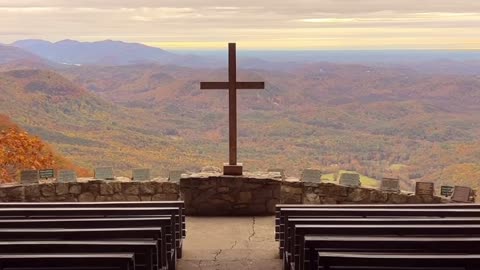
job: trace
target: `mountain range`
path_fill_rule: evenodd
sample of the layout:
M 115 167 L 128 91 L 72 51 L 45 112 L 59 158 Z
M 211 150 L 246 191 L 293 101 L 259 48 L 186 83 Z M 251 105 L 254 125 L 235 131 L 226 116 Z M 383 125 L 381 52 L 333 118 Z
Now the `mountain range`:
M 48 41 L 40 40 L 21 40 L 11 44 L 12 46 L 20 48 L 54 62 L 72 65 L 98 64 L 107 65 L 122 65 L 149 62 L 165 62 L 172 61 L 175 55 L 159 48 L 155 48 L 139 44 L 108 40 L 96 42 L 81 42 L 73 40 L 64 40 L 53 43 Z
M 63 40 L 56 42 L 51 42 L 43 40 L 30 39 L 13 42 L 10 46 L 38 56 L 54 63 L 65 65 L 92 65 L 111 66 L 154 63 L 159 64 L 173 64 L 183 66 L 197 67 L 202 66 L 217 66 L 220 64 L 218 60 L 198 56 L 190 54 L 176 54 L 156 47 L 152 47 L 137 43 L 130 43 L 119 41 L 108 40 L 93 42 L 81 42 L 73 40 Z
M 475 61 L 464 65 L 457 61 L 422 62 L 414 66 L 392 64 L 312 62 L 282 63 L 283 68 L 274 67 L 274 62 L 246 58 L 239 66 L 238 80 L 258 80 L 266 82 L 266 90 L 239 91 L 239 157 L 250 170 L 284 167 L 289 175 L 299 175 L 302 169 L 312 167 L 331 172 L 341 169 L 355 170 L 371 177 L 379 177 L 388 170 L 397 170 L 407 180 L 431 180 L 441 184 L 461 184 L 479 188 L 480 166 L 480 76 L 471 69 Z M 178 55 L 142 45 L 107 41 L 98 43 L 23 41 L 0 48 L 0 112 L 10 116 L 23 127 L 54 145 L 60 152 L 83 167 L 114 166 L 119 172 L 127 174 L 132 167 L 152 167 L 155 174 L 165 175 L 173 168 L 196 170 L 207 165 L 223 164 L 227 151 L 227 91 L 200 91 L 199 81 L 222 81 L 227 79 L 227 70 L 217 63 L 200 68 L 193 65 L 174 65 L 167 60 Z M 108 51 L 100 48 L 107 43 L 120 48 L 107 57 Z M 216 59 L 191 56 L 207 63 L 216 63 Z M 63 53 L 54 54 L 56 46 L 70 47 Z M 126 48 L 132 48 L 129 54 L 123 58 Z M 149 50 L 159 58 L 148 57 Z M 463 67 L 464 71 L 458 72 L 458 67 Z

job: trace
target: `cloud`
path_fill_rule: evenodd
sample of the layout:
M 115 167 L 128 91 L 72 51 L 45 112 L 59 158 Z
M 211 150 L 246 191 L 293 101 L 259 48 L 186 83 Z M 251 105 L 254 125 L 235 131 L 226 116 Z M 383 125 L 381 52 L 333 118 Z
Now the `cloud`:
M 143 16 L 139 16 L 135 15 L 136 16 L 131 16 L 130 19 L 134 21 L 149 22 L 153 21 L 153 19 L 148 17 Z
M 10 34 L 0 33 L 0 42 L 11 42 L 17 39 L 34 38 L 43 38 L 53 41 L 69 38 L 90 41 L 102 39 L 115 39 L 152 44 L 161 44 L 171 47 L 217 47 L 227 41 L 235 40 L 250 48 L 339 48 L 354 47 L 363 48 L 383 46 L 388 47 L 414 48 L 430 46 L 451 48 L 456 43 L 464 43 L 471 47 L 480 47 L 476 38 L 480 24 L 480 1 L 470 0 L 423 0 L 420 5 L 417 0 L 362 0 L 360 5 L 358 0 L 211 0 L 207 1 L 189 0 L 135 0 L 84 0 L 80 1 L 64 0 L 0 0 L 0 24 L 4 30 L 9 28 Z M 26 36 L 20 33 L 31 33 Z
M 303 22 L 314 23 L 338 23 L 353 22 L 357 20 L 358 19 L 352 18 L 311 18 L 307 19 L 300 19 L 299 21 Z
M 215 7 L 210 7 L 207 9 L 220 10 L 237 10 L 241 9 L 240 7 L 236 7 L 230 6 L 229 7 L 225 6 L 217 6 Z
M 351 25 L 364 26 L 368 24 L 372 25 L 376 23 L 380 26 L 394 25 L 391 23 L 395 23 L 398 25 L 402 25 L 398 23 L 404 23 L 411 26 L 416 23 L 420 27 L 427 23 L 437 24 L 448 23 L 475 22 L 480 23 L 480 13 L 453 13 L 439 12 L 417 13 L 405 13 L 397 14 L 389 12 L 385 14 L 386 12 L 363 14 L 357 17 L 327 17 L 330 16 L 341 16 L 341 14 L 325 14 L 326 17 L 298 19 L 297 22 L 312 23 L 345 23 L 343 24 L 351 23 Z M 476 23 L 471 26 L 478 26 Z
M 56 11 L 58 11 L 61 9 L 58 7 L 0 7 L 0 14 L 3 13 L 48 13 Z

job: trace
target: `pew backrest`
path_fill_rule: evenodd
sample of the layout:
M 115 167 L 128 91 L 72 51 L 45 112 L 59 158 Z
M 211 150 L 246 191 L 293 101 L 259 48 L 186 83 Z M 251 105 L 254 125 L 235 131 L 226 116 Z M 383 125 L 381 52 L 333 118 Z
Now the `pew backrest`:
M 457 208 L 470 209 L 480 209 L 480 204 L 464 203 L 452 203 L 448 204 L 323 204 L 277 204 L 275 210 L 275 237 L 276 241 L 280 241 L 280 228 L 283 224 L 281 218 L 281 208 L 288 208 L 363 208 L 367 209 L 382 208 L 394 209 L 405 208 L 415 209 L 413 208 L 424 209 L 453 209 Z
M 135 257 L 136 270 L 141 262 L 144 270 L 154 270 L 158 269 L 158 253 L 156 241 L 0 241 L 0 254 L 20 254 L 25 253 L 32 254 L 47 253 L 51 254 L 72 253 L 101 253 L 124 252 L 133 253 Z
M 279 241 L 282 235 L 285 231 L 285 223 L 288 218 L 293 217 L 345 217 L 349 218 L 356 217 L 412 217 L 418 216 L 433 217 L 476 217 L 480 216 L 480 209 L 464 209 L 458 208 L 436 209 L 421 209 L 417 208 L 413 209 L 399 208 L 282 208 L 280 211 L 279 232 L 276 237 Z
M 182 236 L 186 238 L 186 226 L 185 209 L 185 205 L 184 201 L 113 201 L 111 202 L 13 202 L 1 203 L 0 208 L 75 208 L 73 207 L 86 208 L 96 207 L 103 208 L 112 208 L 125 207 L 129 208 L 134 207 L 179 207 L 179 219 L 178 223 L 181 224 Z
M 480 225 L 473 225 L 469 224 L 465 225 L 458 224 L 448 225 L 429 225 L 417 224 L 395 225 L 379 225 L 295 225 L 294 235 L 286 248 L 285 252 L 292 255 L 286 257 L 286 264 L 294 264 L 296 269 L 300 269 L 301 255 L 305 249 L 304 244 L 305 235 L 352 236 L 350 235 L 361 236 L 448 236 L 471 236 L 476 236 L 480 237 Z
M 395 267 L 407 270 L 413 267 L 435 267 L 442 270 L 448 267 L 459 267 L 459 269 L 468 269 L 466 270 L 480 269 L 480 255 L 476 254 L 399 254 L 377 253 L 362 253 L 340 252 L 319 252 L 319 265 L 326 267 L 323 269 L 329 269 L 330 266 L 343 266 L 364 267 L 361 269 L 369 269 L 366 267 L 377 267 L 372 269 L 378 269 L 378 267 Z M 350 268 L 342 268 L 345 269 L 352 269 Z
M 300 269 L 318 269 L 317 260 L 318 262 L 318 252 L 373 252 L 418 253 L 447 253 L 480 254 L 480 237 L 444 237 L 440 236 L 428 237 L 402 237 L 368 236 L 330 236 L 306 235 L 303 253 L 300 253 L 300 262 L 305 262 L 300 265 Z
M 107 267 L 122 270 L 134 270 L 134 255 L 130 253 L 110 253 L 96 254 L 82 253 L 80 254 L 0 254 L 0 263 L 2 268 L 9 269 L 21 268 L 20 269 L 36 268 L 40 267 L 44 269 L 46 268 L 53 267 L 64 266 L 65 269 L 73 268 L 94 269 L 101 269 Z
M 161 232 L 161 227 L 148 227 L 140 228 L 81 228 L 69 229 L 47 228 L 28 228 L 24 229 L 0 228 L 0 241 L 37 240 L 96 240 L 94 241 L 103 240 L 121 241 L 123 240 L 132 239 L 136 241 L 140 239 L 145 240 L 152 240 L 156 242 L 158 248 L 161 266 L 166 268 L 168 265 L 168 254 L 175 253 L 174 249 L 169 253 L 167 249 L 165 234 Z
M 285 232 L 280 240 L 280 247 L 283 251 L 284 246 L 288 245 L 293 236 L 294 226 L 302 224 L 309 225 L 327 225 L 331 224 L 342 225 L 366 225 L 381 224 L 388 225 L 413 224 L 421 224 L 425 225 L 432 224 L 480 224 L 480 217 L 462 218 L 437 218 L 425 217 L 403 218 L 384 218 L 379 217 L 375 218 L 287 218 L 285 226 Z

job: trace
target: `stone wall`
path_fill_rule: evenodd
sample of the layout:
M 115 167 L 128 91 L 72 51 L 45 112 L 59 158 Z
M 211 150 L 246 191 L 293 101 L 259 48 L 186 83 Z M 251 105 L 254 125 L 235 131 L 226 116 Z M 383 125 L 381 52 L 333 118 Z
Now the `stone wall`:
M 92 180 L 94 181 L 67 183 L 50 183 L 34 184 L 22 186 L 5 186 L 0 189 L 0 202 L 60 202 L 62 201 L 67 202 L 112 201 L 148 201 L 179 200 L 179 185 L 174 183 L 150 181 L 146 182 L 133 182 L 110 181 Z
M 281 181 L 281 176 L 277 173 L 263 173 L 247 174 L 243 176 L 224 176 L 219 173 L 202 173 L 186 175 L 180 180 L 180 184 L 168 182 L 164 180 L 139 182 L 131 181 L 110 181 L 92 180 L 83 182 L 65 183 L 45 183 L 21 186 L 0 186 L 0 202 L 29 202 L 64 201 L 69 202 L 78 201 L 82 202 L 93 201 L 146 201 L 185 200 L 186 214 L 191 215 L 272 215 L 275 211 L 275 205 L 281 203 L 304 204 L 386 203 L 398 204 L 403 203 L 445 203 L 450 201 L 434 196 L 418 196 L 407 193 L 387 193 L 371 188 L 353 188 L 330 183 L 307 183 L 296 181 Z
M 331 183 L 314 183 L 281 181 L 281 177 L 274 173 L 248 174 L 244 176 L 223 176 L 219 174 L 195 174 L 181 179 L 180 186 L 181 197 L 185 202 L 187 215 L 270 215 L 275 213 L 275 205 L 279 203 L 302 204 L 327 204 L 368 203 L 389 204 L 438 203 L 447 202 L 436 196 L 419 196 L 408 193 L 388 193 L 372 188 L 356 188 L 343 186 Z
M 410 204 L 437 203 L 448 202 L 440 197 L 434 196 L 422 196 L 409 193 L 391 193 L 383 192 L 377 189 L 360 187 L 356 188 L 343 186 L 331 183 L 314 183 L 292 182 L 283 182 L 281 190 L 281 203 L 312 204 Z
M 273 215 L 275 212 L 275 205 L 281 201 L 281 190 L 280 181 L 268 175 L 261 175 L 229 176 L 202 174 L 196 174 L 186 178 L 182 178 L 180 182 L 181 197 L 185 202 L 185 207 L 187 215 Z

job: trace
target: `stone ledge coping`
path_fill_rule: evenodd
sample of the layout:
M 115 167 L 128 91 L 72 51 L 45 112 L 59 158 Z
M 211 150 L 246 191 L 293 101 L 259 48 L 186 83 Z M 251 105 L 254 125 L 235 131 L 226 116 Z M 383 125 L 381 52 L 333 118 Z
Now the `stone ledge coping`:
M 170 182 L 165 178 L 158 178 L 148 181 L 132 181 L 125 177 L 119 177 L 115 180 L 100 180 L 92 178 L 80 178 L 78 182 L 65 182 L 43 181 L 38 184 L 23 185 L 15 184 L 0 186 L 0 202 L 42 202 L 109 201 L 147 201 L 180 200 L 185 201 L 187 213 L 194 215 L 270 215 L 274 213 L 276 204 L 346 204 L 350 203 L 365 204 L 410 204 L 433 203 L 453 203 L 449 200 L 436 196 L 420 196 L 407 192 L 394 193 L 390 192 L 385 192 L 373 187 L 348 187 L 329 182 L 316 183 L 295 181 L 282 181 L 280 174 L 273 172 L 247 172 L 242 176 L 225 176 L 218 172 L 184 173 L 179 182 Z
M 192 178 L 197 179 L 218 178 L 233 179 L 267 179 L 279 181 L 283 181 L 282 180 L 280 173 L 272 172 L 244 172 L 244 174 L 240 176 L 235 176 L 223 175 L 222 173 L 216 172 L 202 172 L 198 173 L 186 173 L 182 175 L 181 179 L 188 179 Z

